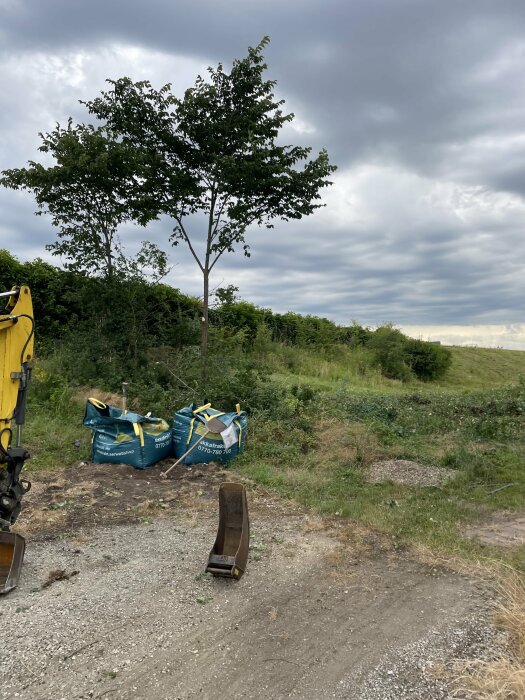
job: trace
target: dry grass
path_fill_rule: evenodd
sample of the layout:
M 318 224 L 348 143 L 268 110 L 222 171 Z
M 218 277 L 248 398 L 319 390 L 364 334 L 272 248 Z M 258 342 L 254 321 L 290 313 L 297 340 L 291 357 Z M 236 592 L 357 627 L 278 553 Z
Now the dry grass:
M 330 528 L 330 524 L 328 520 L 320 516 L 308 514 L 304 519 L 302 527 L 302 534 L 306 535 L 312 532 L 320 532 L 325 531 Z
M 67 515 L 65 509 L 52 511 L 36 508 L 29 505 L 22 512 L 21 516 L 16 525 L 16 531 L 24 537 L 51 530 L 57 530 L 61 529 L 65 526 Z
M 274 607 L 270 607 L 268 611 L 268 616 L 269 620 L 273 622 L 277 620 L 279 616 L 278 610 Z
M 476 700 L 523 700 L 525 696 L 525 669 L 518 666 L 513 660 L 500 659 L 488 662 L 479 660 L 469 661 L 464 664 L 464 674 L 457 681 L 462 686 L 455 697 L 472 698 Z
M 457 680 L 458 696 L 483 700 L 525 700 L 525 578 L 517 572 L 509 570 L 499 583 L 499 600 L 495 608 L 495 624 L 506 633 L 508 641 L 507 648 L 504 653 L 491 660 L 471 660 L 463 662 L 460 676 Z
M 195 528 L 201 521 L 201 514 L 198 510 L 187 511 L 185 510 L 179 515 L 178 520 L 181 524 L 183 526 L 189 529 Z
M 509 634 L 512 647 L 517 658 L 521 660 L 525 673 L 525 580 L 523 576 L 512 570 L 502 582 L 500 586 L 501 590 L 501 603 L 498 605 L 496 613 L 496 623 Z
M 494 580 L 503 578 L 509 570 L 509 566 L 502 562 L 492 559 L 477 560 L 467 559 L 459 555 L 438 552 L 423 544 L 417 542 L 410 545 L 409 549 L 410 555 L 420 563 L 433 568 L 437 567 L 466 576 L 470 576 L 482 578 L 492 585 L 494 585 Z
M 326 468 L 331 469 L 333 464 L 345 463 L 351 461 L 356 466 L 366 466 L 378 458 L 381 453 L 376 435 L 366 426 L 360 423 L 346 423 L 341 421 L 324 419 L 318 424 L 316 432 L 318 443 L 315 451 L 316 455 L 330 456 L 319 464 L 315 463 L 317 468 Z
M 120 408 L 122 405 L 122 395 L 92 387 L 79 387 L 75 395 L 75 397 L 84 404 L 89 398 L 94 398 L 104 403 Z

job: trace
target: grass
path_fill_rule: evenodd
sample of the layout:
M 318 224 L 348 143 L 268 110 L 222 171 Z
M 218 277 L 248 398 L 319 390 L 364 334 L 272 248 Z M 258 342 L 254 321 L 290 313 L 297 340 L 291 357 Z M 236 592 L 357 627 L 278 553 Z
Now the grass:
M 415 381 L 403 386 L 399 381 L 384 378 L 374 364 L 372 352 L 364 347 L 350 348 L 339 346 L 322 349 L 313 349 L 284 346 L 275 346 L 274 352 L 269 355 L 270 366 L 276 379 L 290 385 L 294 383 L 307 383 L 318 389 L 332 391 L 335 385 L 351 386 L 353 391 L 369 393 L 409 391 L 413 387 L 419 387 L 422 383 Z M 426 385 L 429 390 L 463 390 L 495 388 L 514 383 L 525 373 L 525 353 L 520 351 L 459 347 L 451 347 L 452 357 L 451 366 L 442 380 Z
M 278 423 L 273 420 L 261 421 L 253 432 L 250 450 L 237 462 L 237 469 L 258 482 L 321 513 L 343 517 L 380 531 L 402 542 L 419 542 L 442 552 L 453 552 L 470 558 L 499 557 L 520 568 L 525 568 L 524 548 L 509 551 L 475 543 L 462 537 L 461 532 L 467 524 L 488 518 L 493 511 L 521 511 L 525 502 L 525 384 L 519 383 L 511 387 L 470 391 L 450 392 L 421 385 L 393 393 L 356 392 L 340 387 L 335 392 L 319 394 L 302 412 Z M 377 484 L 366 481 L 366 469 L 372 462 L 385 459 L 409 459 L 424 465 L 453 469 L 456 476 L 442 487 L 414 487 L 387 482 Z M 497 490 L 508 483 L 513 486 Z
M 452 363 L 445 378 L 438 383 L 439 386 L 455 389 L 459 387 L 466 389 L 482 389 L 515 382 L 521 375 L 525 375 L 525 352 L 508 350 L 459 347 L 452 347 Z
M 400 387 L 400 382 L 383 377 L 378 367 L 374 366 L 372 352 L 364 347 L 349 348 L 341 346 L 311 349 L 276 345 L 273 352 L 267 358 L 274 379 L 288 386 L 296 384 L 307 384 L 319 390 L 333 391 L 335 386 L 351 386 L 355 390 L 369 391 L 373 390 L 384 391 L 395 390 Z
M 478 562 L 511 564 L 502 580 L 496 622 L 509 636 L 509 643 L 495 659 L 466 661 L 456 673 L 459 696 L 489 700 L 525 697 L 525 547 L 508 549 L 480 544 L 462 537 L 462 530 L 471 522 L 487 520 L 493 512 L 523 512 L 525 500 L 525 385 L 521 379 L 525 370 L 525 353 L 453 347 L 453 363 L 445 379 L 430 386 L 415 382 L 405 386 L 355 372 L 355 366 L 345 376 L 341 360 L 328 380 L 322 363 L 317 365 L 299 357 L 294 373 L 284 378 L 290 387 L 296 383 L 309 386 L 318 392 L 314 405 L 295 407 L 306 414 L 277 424 L 273 420 L 256 428 L 250 451 L 236 465 L 244 474 L 287 497 L 295 498 L 320 513 L 345 518 L 390 537 L 394 547 L 418 544 L 435 557 L 438 553 Z M 423 464 L 455 470 L 457 476 L 441 488 L 411 487 L 390 482 L 371 484 L 365 478 L 366 469 L 373 461 L 392 458 L 410 459 Z
M 32 457 L 26 462 L 24 473 L 29 476 L 43 470 L 67 466 L 79 460 L 89 460 L 91 452 L 90 447 L 90 436 L 87 430 L 81 426 L 84 407 L 75 397 L 74 392 L 65 386 L 55 387 L 36 382 L 29 394 L 27 410 L 27 423 L 24 428 L 23 443 Z

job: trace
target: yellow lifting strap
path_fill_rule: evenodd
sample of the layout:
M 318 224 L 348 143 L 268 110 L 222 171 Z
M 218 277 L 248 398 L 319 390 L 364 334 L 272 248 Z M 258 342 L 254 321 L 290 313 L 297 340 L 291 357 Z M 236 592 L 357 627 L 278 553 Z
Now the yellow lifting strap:
M 195 421 L 195 417 L 193 417 L 190 422 L 190 429 L 187 440 L 187 444 L 189 444 L 192 436 Z
M 139 423 L 134 423 L 132 424 L 134 429 L 135 435 L 139 437 L 140 441 L 140 446 L 144 448 L 144 435 L 142 425 Z
M 213 418 L 217 418 L 220 416 L 225 415 L 225 412 L 217 412 L 210 416 L 210 415 L 205 414 L 205 416 L 204 416 L 207 422 Z
M 107 408 L 106 404 L 93 397 L 92 397 L 88 399 L 89 402 L 97 408 L 103 410 Z
M 187 444 L 189 444 L 191 440 L 194 428 L 195 422 L 197 416 L 194 416 L 190 422 L 190 427 L 189 434 L 187 440 Z M 225 415 L 225 412 L 218 412 L 211 416 L 204 413 L 203 415 L 206 421 L 207 422 L 213 418 L 217 418 L 220 416 Z M 205 410 L 210 407 L 211 407 L 211 403 L 209 403 L 193 411 L 194 415 Z

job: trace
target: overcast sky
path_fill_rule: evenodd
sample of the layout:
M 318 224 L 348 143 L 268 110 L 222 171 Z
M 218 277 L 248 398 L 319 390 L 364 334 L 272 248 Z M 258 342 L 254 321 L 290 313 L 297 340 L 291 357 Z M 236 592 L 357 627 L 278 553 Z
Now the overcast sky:
M 22 166 L 38 157 L 39 133 L 67 120 L 90 121 L 78 99 L 93 99 L 104 87 L 105 78 L 149 79 L 156 88 L 169 81 L 179 96 L 208 65 L 229 64 L 268 34 L 272 41 L 265 51 L 269 78 L 277 80 L 276 92 L 297 117 L 286 134 L 288 142 L 326 149 L 339 170 L 324 198 L 327 206 L 308 218 L 251 233 L 252 258 L 246 260 L 241 253 L 222 258 L 211 281 L 214 286 L 236 284 L 243 299 L 277 310 L 323 315 L 345 325 L 354 319 L 367 326 L 390 320 L 418 335 L 456 342 L 525 348 L 523 302 L 525 295 L 525 6 L 523 0 L 221 0 L 89 0 L 0 0 L 0 134 L 0 169 Z M 56 236 L 47 218 L 33 216 L 35 205 L 30 195 L 1 189 L 0 194 L 0 244 L 22 260 L 48 256 L 43 246 Z M 168 250 L 174 267 L 168 281 L 186 293 L 200 294 L 199 271 L 182 247 Z M 162 220 L 145 229 L 132 227 L 121 232 L 130 253 L 146 237 L 169 249 L 170 222 Z

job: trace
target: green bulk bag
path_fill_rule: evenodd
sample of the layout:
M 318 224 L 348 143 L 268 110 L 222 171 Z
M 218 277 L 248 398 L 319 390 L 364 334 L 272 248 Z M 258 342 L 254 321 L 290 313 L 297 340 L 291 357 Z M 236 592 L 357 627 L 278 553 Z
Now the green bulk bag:
M 235 432 L 236 443 L 227 449 L 220 434 L 210 432 L 183 460 L 182 464 L 208 463 L 214 461 L 226 463 L 230 461 L 243 452 L 245 446 L 247 425 L 247 415 L 245 411 L 241 411 L 239 405 L 235 412 L 226 413 L 212 408 L 210 403 L 199 407 L 196 403 L 192 404 L 179 410 L 174 416 L 173 429 L 173 447 L 175 458 L 180 458 L 203 434 L 206 430 L 205 425 L 209 418 L 216 417 L 228 427 L 232 425 Z
M 145 469 L 159 461 L 168 457 L 172 454 L 172 441 L 171 432 L 166 421 L 160 418 L 145 416 L 131 412 L 124 412 L 120 409 L 103 403 L 93 398 L 87 400 L 83 424 L 92 430 L 92 462 L 97 463 L 117 463 L 127 464 L 139 469 Z

